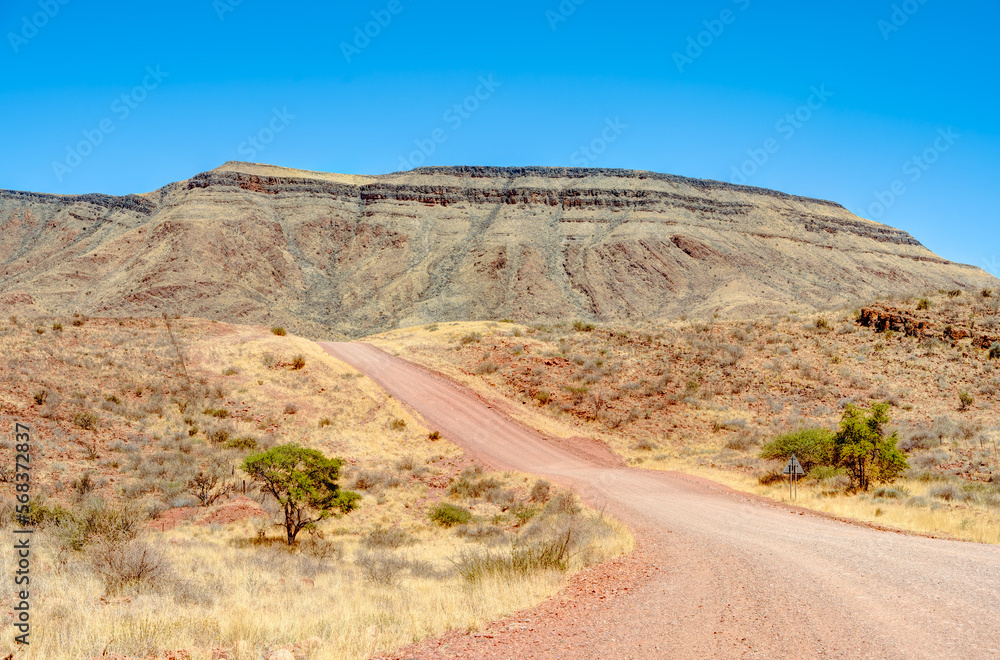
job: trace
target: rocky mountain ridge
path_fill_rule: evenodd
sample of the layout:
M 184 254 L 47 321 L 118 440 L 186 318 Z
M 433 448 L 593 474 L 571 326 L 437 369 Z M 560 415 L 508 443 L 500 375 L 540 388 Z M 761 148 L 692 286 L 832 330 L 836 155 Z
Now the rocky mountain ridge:
M 377 176 L 340 175 L 234 162 L 147 194 L 63 196 L 0 190 L 0 303 L 40 314 L 142 315 L 172 313 L 248 323 L 279 324 L 314 336 L 358 336 L 403 325 L 480 318 L 509 318 L 530 322 L 572 317 L 602 322 L 708 316 L 737 317 L 828 307 L 883 294 L 994 286 L 998 281 L 979 269 L 950 262 L 933 254 L 906 232 L 855 216 L 836 203 L 739 185 L 630 170 L 523 167 L 434 167 Z

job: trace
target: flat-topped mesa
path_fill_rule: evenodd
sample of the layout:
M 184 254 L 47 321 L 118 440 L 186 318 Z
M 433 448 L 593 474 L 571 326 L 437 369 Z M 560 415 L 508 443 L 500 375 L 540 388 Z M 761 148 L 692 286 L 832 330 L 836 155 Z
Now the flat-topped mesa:
M 357 336 L 394 327 L 437 321 L 507 318 L 540 322 L 571 318 L 615 322 L 686 317 L 746 317 L 846 304 L 880 295 L 943 288 L 970 288 L 1000 284 L 981 270 L 940 259 L 904 231 L 855 216 L 839 204 L 752 187 L 634 170 L 536 167 L 430 167 L 375 176 L 324 173 L 232 161 L 216 169 L 141 195 L 54 195 L 0 191 L 0 299 L 43 312 L 130 315 L 175 313 L 233 321 L 280 325 L 311 336 Z
M 15 202 L 64 205 L 68 204 L 88 204 L 112 210 L 126 210 L 149 215 L 156 206 L 142 196 L 136 195 L 114 196 L 94 193 L 79 195 L 64 195 L 6 190 L 0 189 L 0 200 L 7 200 Z
M 451 166 L 449 167 L 421 167 L 410 171 L 417 174 L 447 174 L 477 178 L 490 178 L 509 179 L 523 177 L 533 177 L 557 179 L 581 179 L 593 177 L 623 178 L 641 180 L 664 181 L 706 190 L 729 190 L 758 195 L 765 195 L 842 208 L 840 204 L 830 201 L 798 196 L 768 189 L 713 180 L 699 179 L 641 170 L 610 168 L 578 168 L 533 166 L 517 167 L 471 166 Z M 406 174 L 410 172 L 398 172 L 387 176 Z
M 272 173 L 265 176 L 252 164 L 233 162 L 216 170 L 198 175 L 188 182 L 188 189 L 229 186 L 264 194 L 300 193 L 333 195 L 353 198 L 362 204 L 386 200 L 445 206 L 466 202 L 473 204 L 538 205 L 568 209 L 594 209 L 637 210 L 652 213 L 669 213 L 671 209 L 681 209 L 700 214 L 721 217 L 745 216 L 760 203 L 755 197 L 769 197 L 778 202 L 814 207 L 812 213 L 800 212 L 802 226 L 809 232 L 847 232 L 882 242 L 919 246 L 919 242 L 906 232 L 877 223 L 856 218 L 835 202 L 792 195 L 762 188 L 635 170 L 595 168 L 517 167 L 427 167 L 384 175 L 360 177 L 356 183 L 334 182 L 310 176 L 317 173 L 294 170 L 288 171 L 289 176 L 274 176 L 280 168 L 268 168 Z M 719 199 L 712 191 L 736 193 L 740 199 Z M 665 182 L 674 190 L 652 187 L 645 182 Z

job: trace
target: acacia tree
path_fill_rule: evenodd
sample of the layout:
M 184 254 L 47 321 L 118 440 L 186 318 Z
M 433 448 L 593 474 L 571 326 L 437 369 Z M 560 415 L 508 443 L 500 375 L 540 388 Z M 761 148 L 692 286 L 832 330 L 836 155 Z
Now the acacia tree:
M 886 437 L 885 426 L 890 420 L 888 413 L 889 403 L 876 403 L 869 410 L 848 404 L 843 415 L 839 430 L 833 440 L 834 460 L 836 464 L 846 469 L 854 487 L 867 492 L 872 483 L 887 483 L 893 481 L 908 467 L 906 457 L 897 447 L 898 436 L 896 432 Z
M 240 466 L 249 476 L 263 485 L 264 490 L 272 495 L 284 509 L 284 523 L 288 545 L 294 544 L 297 534 L 303 529 L 331 515 L 336 511 L 347 513 L 354 509 L 361 496 L 353 492 L 341 490 L 337 482 L 342 460 L 328 458 L 317 450 L 302 447 L 294 443 L 275 447 L 267 451 L 248 456 Z

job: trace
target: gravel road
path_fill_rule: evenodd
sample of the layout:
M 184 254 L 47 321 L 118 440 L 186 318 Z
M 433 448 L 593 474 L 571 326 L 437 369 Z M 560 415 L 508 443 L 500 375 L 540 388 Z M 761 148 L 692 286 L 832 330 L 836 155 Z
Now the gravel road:
M 517 613 L 476 634 L 455 632 L 396 651 L 392 658 L 767 658 L 800 657 L 881 658 L 1000 658 L 1000 551 L 998 547 L 877 531 L 743 494 L 706 480 L 678 474 L 630 468 L 588 443 L 560 443 L 503 415 L 501 402 L 493 404 L 440 375 L 362 343 L 322 343 L 325 350 L 362 371 L 473 456 L 494 467 L 534 473 L 575 488 L 590 505 L 605 509 L 631 526 L 639 543 L 634 555 L 580 573 L 559 596 L 533 610 Z

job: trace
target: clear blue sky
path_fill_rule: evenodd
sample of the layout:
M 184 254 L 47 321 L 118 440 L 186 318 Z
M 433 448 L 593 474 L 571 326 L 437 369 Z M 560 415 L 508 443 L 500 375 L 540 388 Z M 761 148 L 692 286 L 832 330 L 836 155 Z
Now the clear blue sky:
M 147 191 L 236 159 L 316 170 L 376 174 L 418 165 L 481 164 L 622 167 L 733 181 L 838 201 L 854 212 L 905 229 L 944 257 L 1000 271 L 1000 130 L 997 126 L 1000 10 L 996 2 L 859 0 L 821 3 L 751 0 L 622 3 L 609 0 L 434 2 L 414 0 L 266 3 L 261 0 L 177 0 L 167 3 L 6 0 L 0 8 L 0 112 L 6 129 L 0 153 L 0 188 L 63 193 Z

